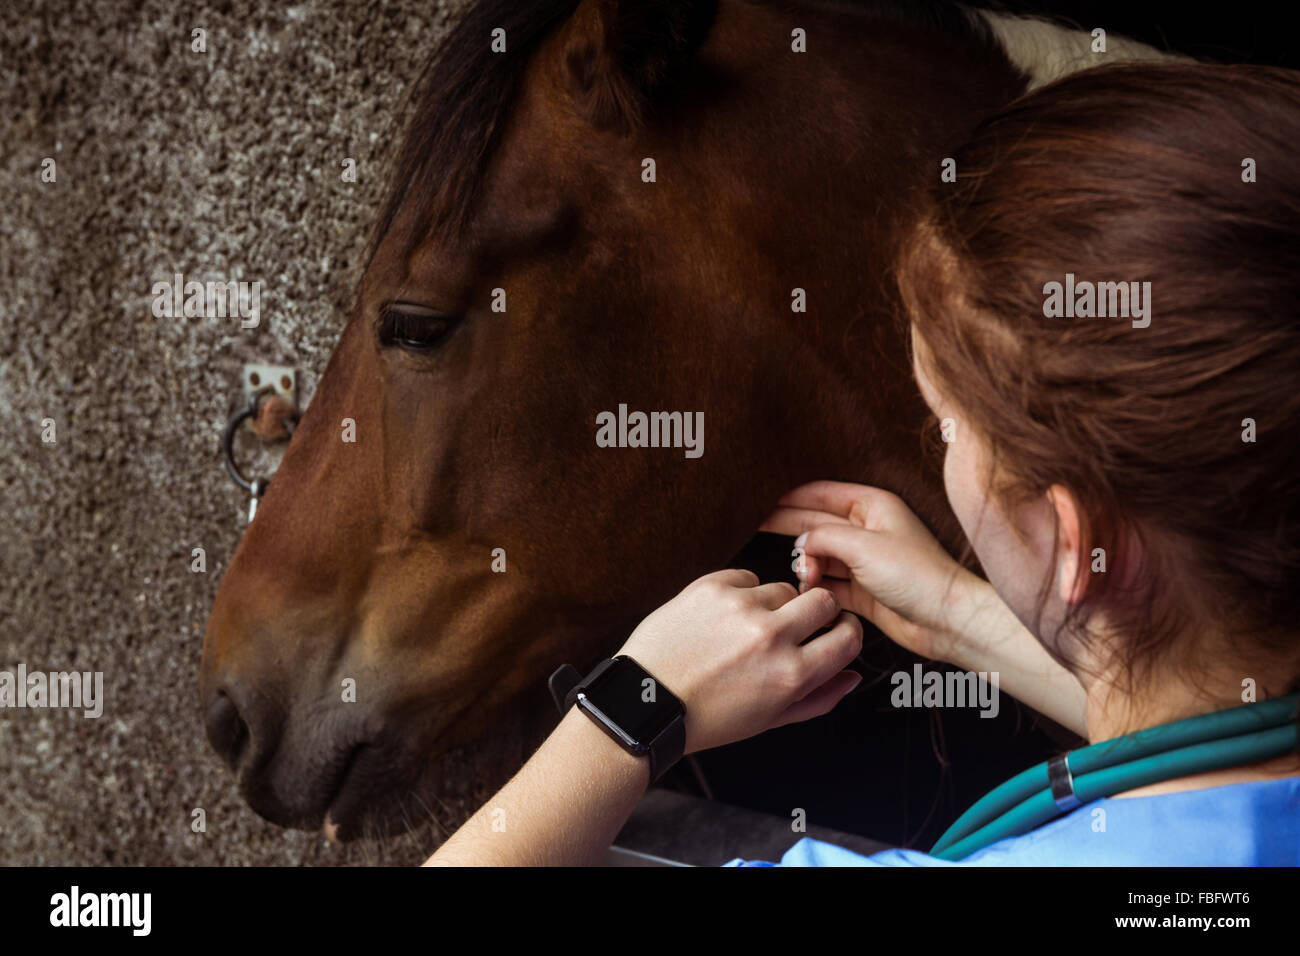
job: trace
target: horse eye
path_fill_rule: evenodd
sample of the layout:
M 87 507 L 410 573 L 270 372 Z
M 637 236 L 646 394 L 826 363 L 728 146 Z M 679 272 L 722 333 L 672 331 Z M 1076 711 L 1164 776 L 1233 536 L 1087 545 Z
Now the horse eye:
M 378 324 L 378 335 L 381 346 L 386 348 L 394 347 L 413 352 L 427 352 L 435 349 L 455 326 L 456 322 L 454 318 L 431 310 L 408 307 L 389 307 L 381 314 Z

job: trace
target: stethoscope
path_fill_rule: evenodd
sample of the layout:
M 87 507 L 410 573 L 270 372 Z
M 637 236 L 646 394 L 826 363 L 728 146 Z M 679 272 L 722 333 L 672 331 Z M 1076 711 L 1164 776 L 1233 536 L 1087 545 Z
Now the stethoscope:
M 979 800 L 948 829 L 929 852 L 943 860 L 957 861 L 1004 838 L 1022 835 L 1079 806 L 1135 788 L 1195 774 L 1277 758 L 1300 747 L 1300 722 L 1296 721 L 1300 692 L 1272 700 L 1254 703 L 1149 728 L 1058 755 L 1015 776 Z

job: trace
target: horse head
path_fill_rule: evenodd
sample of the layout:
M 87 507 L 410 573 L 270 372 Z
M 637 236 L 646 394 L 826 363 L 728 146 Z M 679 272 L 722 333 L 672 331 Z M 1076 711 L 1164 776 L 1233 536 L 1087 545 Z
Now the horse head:
M 561 662 L 591 663 L 651 609 L 700 573 L 722 566 L 750 537 L 784 490 L 817 476 L 866 481 L 898 491 L 951 543 L 958 535 L 921 440 L 925 409 L 911 382 L 904 331 L 890 303 L 889 256 L 920 187 L 938 174 L 943 155 L 981 116 L 1020 91 L 1024 80 L 977 30 L 832 8 L 738 2 L 494 2 L 478 3 L 451 33 L 421 80 L 352 314 L 273 481 L 224 576 L 207 631 L 200 679 L 207 731 L 253 808 L 279 824 L 314 828 L 327 820 L 344 838 L 400 819 L 412 794 L 448 786 L 451 755 L 505 736 L 511 715 L 545 700 L 544 677 Z

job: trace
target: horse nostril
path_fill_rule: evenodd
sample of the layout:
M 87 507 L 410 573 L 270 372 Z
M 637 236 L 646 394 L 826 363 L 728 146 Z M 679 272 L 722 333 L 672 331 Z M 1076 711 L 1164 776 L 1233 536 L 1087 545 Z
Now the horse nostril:
M 206 733 L 212 746 L 232 770 L 236 770 L 239 759 L 246 747 L 249 737 L 248 728 L 230 697 L 223 690 L 218 692 L 207 708 L 205 718 Z

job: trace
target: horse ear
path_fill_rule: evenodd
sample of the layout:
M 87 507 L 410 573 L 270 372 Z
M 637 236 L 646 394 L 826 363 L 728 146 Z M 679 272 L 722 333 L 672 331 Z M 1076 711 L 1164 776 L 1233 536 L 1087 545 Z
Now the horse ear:
M 647 111 L 680 79 L 713 22 L 717 0 L 583 0 L 571 19 L 569 33 L 563 54 L 563 66 L 578 109 L 597 127 L 634 128 L 641 123 Z

